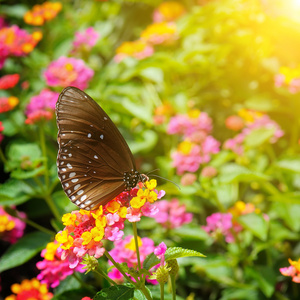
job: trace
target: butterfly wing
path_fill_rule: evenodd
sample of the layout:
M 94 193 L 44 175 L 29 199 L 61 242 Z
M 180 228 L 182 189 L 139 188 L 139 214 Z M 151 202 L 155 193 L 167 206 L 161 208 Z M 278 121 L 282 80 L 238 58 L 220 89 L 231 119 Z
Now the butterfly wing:
M 107 203 L 120 193 L 125 190 L 124 177 L 124 171 L 136 170 L 134 159 L 132 154 L 124 138 L 109 117 L 99 105 L 90 97 L 85 93 L 79 89 L 74 87 L 67 87 L 61 93 L 56 105 L 56 113 L 58 130 L 58 140 L 59 148 L 57 162 L 58 174 L 65 192 L 72 202 L 81 208 L 88 210 Z

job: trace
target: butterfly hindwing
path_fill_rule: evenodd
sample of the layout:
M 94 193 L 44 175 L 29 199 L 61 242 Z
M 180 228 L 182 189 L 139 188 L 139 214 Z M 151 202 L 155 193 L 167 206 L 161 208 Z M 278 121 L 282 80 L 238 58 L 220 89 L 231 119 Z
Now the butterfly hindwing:
M 58 174 L 65 192 L 72 202 L 81 208 L 86 209 L 91 209 L 107 203 L 120 193 L 125 190 L 124 177 L 124 171 L 136 170 L 133 156 L 125 140 L 115 125 L 101 107 L 90 97 L 82 91 L 74 87 L 67 87 L 61 93 L 56 105 L 56 113 L 58 129 L 58 139 L 59 149 L 57 161 Z

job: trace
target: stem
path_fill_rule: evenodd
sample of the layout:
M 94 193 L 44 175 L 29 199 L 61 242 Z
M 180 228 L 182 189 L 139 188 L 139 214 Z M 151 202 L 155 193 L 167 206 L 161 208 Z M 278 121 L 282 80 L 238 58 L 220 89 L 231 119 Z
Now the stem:
M 7 161 L 3 153 L 2 148 L 0 148 L 0 158 L 5 166 L 5 163 L 6 165 Z
M 119 265 L 112 257 L 108 252 L 106 249 L 104 253 L 106 256 L 113 264 L 121 273 L 124 277 L 125 278 L 131 283 L 136 286 L 136 282 L 135 282 L 128 276 L 127 275 L 119 266 Z
M 171 282 L 172 294 L 172 300 L 176 300 L 176 283 L 175 278 L 176 280 L 176 275 L 170 275 Z
M 45 136 L 43 124 L 42 123 L 39 127 L 40 143 L 42 151 L 43 156 L 45 160 L 44 164 L 45 166 L 45 177 L 44 175 L 46 188 L 48 191 L 49 183 L 49 179 L 48 164 L 47 151 L 46 149 Z
M 28 219 L 23 218 L 16 216 L 15 217 L 17 218 L 29 225 L 35 228 L 40 231 L 50 235 L 53 236 L 57 233 L 44 227 Z
M 110 283 L 113 285 L 118 286 L 118 284 L 110 278 L 109 277 L 103 270 L 98 267 L 96 271 L 95 269 L 93 272 L 103 277 Z
M 75 272 L 72 274 L 75 279 L 79 282 L 81 286 L 86 288 L 90 290 L 94 293 L 95 292 L 94 288 L 87 284 L 80 278 L 76 272 Z
M 148 289 L 146 289 L 146 288 L 144 285 L 138 288 L 143 292 L 143 293 L 145 296 L 147 300 L 153 300 L 150 294 L 149 293 Z
M 164 288 L 165 284 L 164 283 L 160 283 L 160 296 L 161 294 L 160 300 L 164 300 Z
M 141 266 L 140 255 L 139 251 L 138 240 L 137 227 L 135 222 L 132 223 L 133 229 L 134 237 L 136 249 L 137 258 L 138 262 L 138 271 L 141 271 Z M 142 276 L 141 274 L 141 278 L 142 280 Z
M 54 204 L 53 200 L 50 195 L 45 195 L 43 198 L 46 202 L 53 214 L 58 221 L 61 221 L 61 216 L 57 208 Z

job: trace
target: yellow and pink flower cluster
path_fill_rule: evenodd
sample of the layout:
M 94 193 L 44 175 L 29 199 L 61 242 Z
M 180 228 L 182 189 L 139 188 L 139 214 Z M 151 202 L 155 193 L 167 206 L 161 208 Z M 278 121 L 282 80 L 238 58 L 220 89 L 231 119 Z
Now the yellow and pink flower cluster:
M 126 219 L 130 222 L 136 222 L 140 220 L 141 216 L 154 216 L 158 211 L 155 205 L 151 205 L 157 200 L 164 196 L 165 192 L 156 190 L 156 180 L 151 180 L 138 188 L 134 188 L 130 191 L 125 191 L 104 206 L 101 205 L 98 209 L 91 211 L 79 210 L 64 215 L 62 219 L 65 226 L 64 230 L 60 232 L 56 235 L 56 241 L 60 244 L 60 248 L 63 250 L 61 256 L 62 260 L 68 258 L 70 267 L 75 269 L 82 260 L 83 256 L 87 254 L 96 258 L 101 257 L 105 250 L 102 242 L 104 239 L 112 241 L 116 241 L 122 239 L 123 233 L 124 223 Z
M 125 57 L 133 57 L 139 60 L 143 59 L 150 56 L 155 52 L 153 46 L 158 45 L 166 45 L 173 44 L 178 38 L 178 31 L 175 23 L 174 22 L 185 13 L 185 9 L 180 3 L 173 1 L 169 1 L 161 4 L 159 6 L 155 11 L 153 17 L 154 23 L 150 24 L 146 29 L 141 32 L 140 39 L 133 41 L 127 41 L 123 43 L 117 48 L 116 52 L 115 61 L 118 62 L 122 61 Z

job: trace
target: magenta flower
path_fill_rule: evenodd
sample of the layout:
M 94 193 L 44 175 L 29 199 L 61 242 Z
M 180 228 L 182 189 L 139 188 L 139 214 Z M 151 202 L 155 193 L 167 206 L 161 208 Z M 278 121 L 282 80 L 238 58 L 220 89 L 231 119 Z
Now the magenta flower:
M 114 247 L 109 253 L 117 263 L 127 263 L 129 268 L 137 266 L 137 262 L 136 249 L 134 240 L 134 236 L 128 236 L 124 239 L 120 240 L 114 242 Z M 142 264 L 146 257 L 153 252 L 155 248 L 154 243 L 151 239 L 146 237 L 142 238 L 138 237 L 138 243 L 140 255 L 141 262 Z M 124 282 L 123 275 L 116 269 L 114 269 L 107 274 L 110 278 L 119 282 Z M 111 266 L 112 264 L 110 261 L 109 263 Z
M 288 276 L 292 277 L 292 281 L 298 283 L 300 283 L 300 259 L 297 260 L 299 261 L 294 261 L 290 259 L 288 260 L 291 266 L 287 267 L 281 268 L 279 270 L 283 276 Z
M 233 243 L 234 241 L 234 237 L 231 231 L 231 230 L 240 231 L 241 229 L 240 227 L 236 228 L 233 228 L 232 218 L 232 214 L 228 213 L 214 213 L 206 218 L 207 225 L 202 227 L 205 231 L 217 239 L 221 236 L 224 236 L 227 243 Z
M 155 247 L 154 252 L 154 253 L 160 260 L 163 257 L 167 249 L 167 247 L 165 243 L 163 242 L 162 242 L 158 245 L 160 246 Z
M 87 88 L 89 82 L 94 75 L 94 71 L 86 66 L 83 60 L 80 59 L 64 57 L 62 55 L 58 60 L 51 62 L 44 74 L 46 81 L 49 86 L 58 86 L 62 87 L 73 86 L 83 89 Z
M 75 38 L 73 42 L 73 46 L 72 53 L 80 51 L 82 49 L 90 51 L 95 44 L 96 44 L 100 36 L 99 33 L 97 33 L 93 27 L 89 27 L 83 32 L 79 32 L 79 31 L 75 33 Z
M 242 130 L 243 131 L 234 137 L 234 138 L 226 140 L 224 144 L 224 149 L 228 149 L 231 150 L 239 155 L 243 154 L 244 149 L 244 145 L 243 144 L 246 137 L 251 134 L 253 130 L 263 128 L 269 129 L 273 129 L 274 131 L 273 135 L 268 142 L 273 143 L 277 142 L 278 139 L 284 135 L 284 133 L 276 122 L 270 119 L 268 115 L 263 115 L 259 117 L 258 117 L 252 122 L 247 123 L 246 127 Z
M 192 136 L 195 133 L 204 132 L 202 133 L 207 134 L 211 132 L 212 128 L 212 121 L 210 117 L 209 117 L 207 113 L 198 111 L 199 110 L 195 110 L 190 114 L 193 116 L 179 114 L 176 116 L 171 118 L 167 131 L 168 134 L 177 134 L 182 135 L 185 137 L 184 138 Z
M 26 110 L 26 114 L 27 116 L 36 111 L 38 111 L 43 110 L 41 111 L 49 110 L 53 111 L 55 110 L 55 106 L 58 99 L 59 93 L 51 91 L 52 90 L 47 89 L 43 89 L 40 93 L 41 94 L 32 97 L 29 104 L 27 105 Z
M 71 275 L 75 272 L 79 272 L 83 273 L 85 270 L 83 269 L 84 265 L 79 264 L 75 269 L 70 269 L 68 261 L 61 260 L 62 252 L 63 250 L 59 248 L 59 244 L 55 241 L 55 242 L 48 243 L 47 248 L 42 250 L 41 255 L 44 259 L 43 261 L 37 262 L 36 267 L 41 271 L 37 278 L 42 283 L 46 283 L 48 288 L 50 287 L 54 288 L 59 285 L 60 281 L 64 280 L 67 276 Z
M 189 224 L 192 220 L 193 215 L 191 213 L 187 213 L 186 211 L 186 207 L 184 204 L 180 205 L 179 200 L 175 198 L 170 201 L 164 200 L 160 201 L 157 203 L 157 207 L 159 211 L 154 217 L 157 222 L 161 224 L 165 228 L 171 229 L 180 227 L 184 224 Z
M 23 236 L 25 227 L 26 227 L 26 223 L 17 218 L 14 217 L 5 212 L 5 210 L 0 205 L 0 238 L 3 240 L 13 244 L 14 243 Z M 23 212 L 18 212 L 17 210 L 17 215 L 22 218 L 26 218 L 26 214 Z

